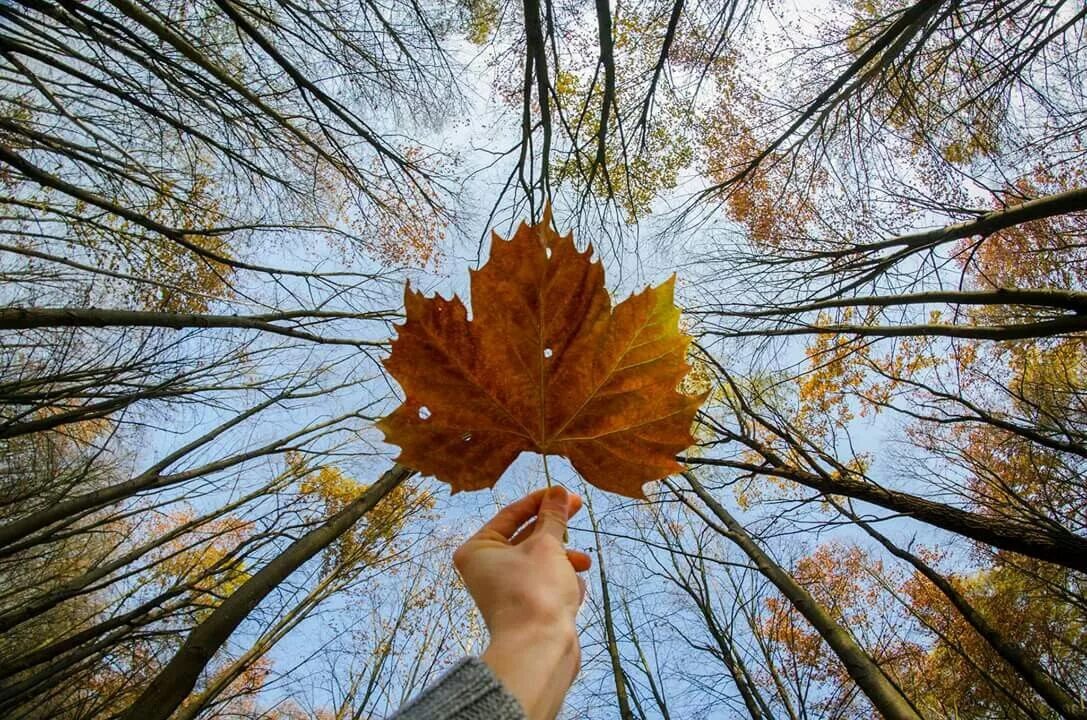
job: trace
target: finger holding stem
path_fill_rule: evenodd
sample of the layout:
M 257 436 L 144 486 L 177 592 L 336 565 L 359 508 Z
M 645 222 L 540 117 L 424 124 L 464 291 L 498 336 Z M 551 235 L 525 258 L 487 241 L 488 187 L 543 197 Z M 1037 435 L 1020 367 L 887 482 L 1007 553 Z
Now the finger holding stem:
M 542 455 L 543 461 L 543 466 L 547 488 L 551 488 L 553 483 L 549 472 L 549 468 L 546 454 Z M 564 530 L 563 535 L 563 544 L 569 543 L 569 534 L 568 530 Z

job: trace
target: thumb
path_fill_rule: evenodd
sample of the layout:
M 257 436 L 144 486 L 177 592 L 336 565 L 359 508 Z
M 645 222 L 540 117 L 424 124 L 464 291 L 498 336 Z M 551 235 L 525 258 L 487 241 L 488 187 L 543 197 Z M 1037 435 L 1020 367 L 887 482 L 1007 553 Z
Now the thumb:
M 547 491 L 543 499 L 538 512 L 534 534 L 544 534 L 549 535 L 562 542 L 566 531 L 568 515 L 568 504 L 567 491 L 562 486 L 556 485 Z

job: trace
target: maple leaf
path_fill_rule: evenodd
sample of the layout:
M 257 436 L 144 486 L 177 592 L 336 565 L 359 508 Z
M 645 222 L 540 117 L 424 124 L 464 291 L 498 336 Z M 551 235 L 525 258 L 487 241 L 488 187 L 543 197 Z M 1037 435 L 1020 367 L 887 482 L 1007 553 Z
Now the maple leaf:
M 592 247 L 579 253 L 570 234 L 560 237 L 552 228 L 549 209 L 538 226 L 522 224 L 509 242 L 493 233 L 490 260 L 470 275 L 473 318 L 459 298 L 428 297 L 405 287 L 406 321 L 399 327 L 385 366 L 405 391 L 406 399 L 394 412 L 377 423 L 388 442 L 402 448 L 398 462 L 450 484 L 453 492 L 491 487 L 521 451 L 564 456 L 588 482 L 602 489 L 636 498 L 644 497 L 643 484 L 682 470 L 674 455 L 692 444 L 691 423 L 706 394 L 691 396 L 677 392 L 677 385 L 689 369 L 684 357 L 691 339 L 678 328 L 680 314 L 673 301 L 674 278 L 638 293 L 614 307 L 606 290 L 602 264 L 591 261 Z

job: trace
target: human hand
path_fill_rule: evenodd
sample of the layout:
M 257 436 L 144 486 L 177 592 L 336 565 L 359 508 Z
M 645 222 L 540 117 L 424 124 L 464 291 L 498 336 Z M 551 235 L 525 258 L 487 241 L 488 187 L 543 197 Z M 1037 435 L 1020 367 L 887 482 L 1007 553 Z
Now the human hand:
M 584 581 L 576 573 L 588 570 L 592 559 L 583 552 L 565 549 L 563 541 L 568 519 L 581 508 L 581 498 L 557 486 L 535 492 L 504 508 L 454 553 L 453 562 L 480 610 L 490 634 L 490 644 L 481 658 L 520 702 L 530 720 L 553 720 L 580 667 L 580 650 L 574 622 L 585 593 Z

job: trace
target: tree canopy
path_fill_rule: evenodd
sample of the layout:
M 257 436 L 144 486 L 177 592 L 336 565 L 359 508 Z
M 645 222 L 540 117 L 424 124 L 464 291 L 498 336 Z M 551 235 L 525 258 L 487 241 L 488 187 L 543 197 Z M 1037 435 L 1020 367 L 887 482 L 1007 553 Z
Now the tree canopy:
M 0 14 L 0 717 L 329 720 L 383 717 L 484 641 L 484 628 L 448 559 L 454 546 L 501 503 L 552 478 L 586 495 L 587 517 L 570 529 L 570 543 L 596 554 L 581 621 L 584 666 L 564 711 L 570 718 L 653 718 L 1046 720 L 1087 716 L 1087 7 L 1072 0 L 762 0 L 613 2 L 430 0 L 8 0 Z M 684 426 L 649 460 L 594 461 L 594 478 L 622 471 L 628 484 L 682 470 L 619 496 L 591 487 L 572 465 L 510 450 L 495 489 L 451 495 L 441 479 L 439 439 L 418 431 L 402 466 L 381 427 L 419 423 L 423 393 L 440 369 L 404 352 L 423 307 L 458 307 L 464 326 L 485 322 L 514 349 L 486 358 L 488 376 L 518 385 L 517 347 L 535 338 L 496 289 L 530 261 L 491 251 L 490 232 L 511 238 L 522 221 L 555 241 L 537 252 L 537 285 L 569 230 L 571 256 L 594 271 L 593 295 L 655 299 L 674 274 L 674 305 L 646 315 L 669 323 L 667 361 L 654 382 L 660 398 L 705 398 L 689 429 L 693 444 L 673 457 Z M 457 487 L 490 487 L 472 476 L 476 461 L 464 455 Z M 465 311 L 469 272 L 487 291 Z M 579 335 L 599 351 L 610 329 Z M 447 393 L 430 402 L 468 411 Z M 593 362 L 586 349 L 566 369 Z

